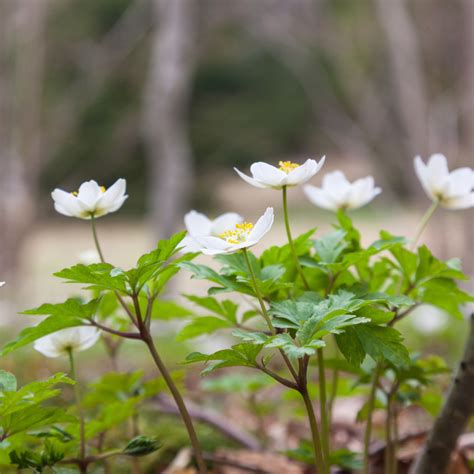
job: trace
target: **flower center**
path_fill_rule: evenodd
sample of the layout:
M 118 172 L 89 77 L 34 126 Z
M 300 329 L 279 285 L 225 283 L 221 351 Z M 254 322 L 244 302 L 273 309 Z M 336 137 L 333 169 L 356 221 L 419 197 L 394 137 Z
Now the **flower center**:
M 296 163 L 294 163 L 290 161 L 279 161 L 279 169 L 287 174 L 299 167 L 300 165 Z
M 245 223 L 236 224 L 235 229 L 226 231 L 220 234 L 219 237 L 229 243 L 234 244 L 239 244 L 246 241 L 250 233 L 253 228 L 253 223 L 243 222 Z

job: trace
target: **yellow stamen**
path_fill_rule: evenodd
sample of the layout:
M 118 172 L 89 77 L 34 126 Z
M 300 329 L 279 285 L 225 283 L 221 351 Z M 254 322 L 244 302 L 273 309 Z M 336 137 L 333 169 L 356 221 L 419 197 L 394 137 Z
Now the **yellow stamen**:
M 229 243 L 236 245 L 246 241 L 249 234 L 253 227 L 253 223 L 243 222 L 245 223 L 236 224 L 235 229 L 231 230 L 227 230 L 219 235 L 220 238 L 227 241 Z
M 104 193 L 106 192 L 106 188 L 104 186 L 100 186 L 100 190 L 103 194 Z
M 279 164 L 279 169 L 284 172 L 288 174 L 289 173 L 300 166 L 299 164 L 291 162 L 292 161 L 280 161 Z
M 72 195 L 76 197 L 78 196 L 78 192 L 76 191 L 70 193 L 72 194 Z

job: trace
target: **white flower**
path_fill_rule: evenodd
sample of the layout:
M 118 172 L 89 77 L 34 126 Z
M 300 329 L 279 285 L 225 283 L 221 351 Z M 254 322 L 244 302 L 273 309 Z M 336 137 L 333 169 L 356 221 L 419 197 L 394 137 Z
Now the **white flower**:
M 236 168 L 234 169 L 244 181 L 258 188 L 266 188 L 281 189 L 285 186 L 294 186 L 305 183 L 309 180 L 317 173 L 324 163 L 326 157 L 322 157 L 318 164 L 314 159 L 308 159 L 305 163 L 301 165 L 287 161 L 279 161 L 279 168 L 263 162 L 253 163 L 250 168 L 252 177 L 246 175 Z
M 427 195 L 434 201 L 439 201 L 440 205 L 449 209 L 465 209 L 474 206 L 474 170 L 467 167 L 457 169 L 449 173 L 446 156 L 440 154 L 433 154 L 429 159 L 426 165 L 418 155 L 414 160 L 415 170 L 417 175 Z
M 184 247 L 181 251 L 184 252 L 199 252 L 202 246 L 196 241 L 195 237 L 200 236 L 212 236 L 217 237 L 227 231 L 235 229 L 236 225 L 243 223 L 243 217 L 236 213 L 230 212 L 223 214 L 212 220 L 203 214 L 193 210 L 185 214 L 184 221 L 188 234 L 181 243 Z
M 34 346 L 35 349 L 47 357 L 53 358 L 66 355 L 71 351 L 76 352 L 86 350 L 96 343 L 100 336 L 100 331 L 94 327 L 88 326 L 82 326 L 63 329 L 43 337 L 35 341 Z
M 96 264 L 94 263 L 99 263 L 101 262 L 99 253 L 98 253 L 96 249 L 89 249 L 80 253 L 78 257 L 79 257 L 79 262 L 85 265 Z
M 7 283 L 3 281 L 1 282 L 0 283 L 0 287 L 2 287 Z
M 92 216 L 99 217 L 118 210 L 127 198 L 126 191 L 126 181 L 123 179 L 119 179 L 108 189 L 100 186 L 93 180 L 83 183 L 80 187 L 78 192 L 69 193 L 59 189 L 55 189 L 51 194 L 55 204 L 54 205 L 57 212 L 66 216 L 88 219 Z
M 335 211 L 342 209 L 355 209 L 364 206 L 381 193 L 381 188 L 375 187 L 373 177 L 369 176 L 357 180 L 352 183 L 348 181 L 343 172 L 339 171 L 335 171 L 324 175 L 321 188 L 310 185 L 304 186 L 304 191 L 309 200 L 317 206 L 328 210 Z
M 255 225 L 245 222 L 241 223 L 237 223 L 233 229 L 224 232 L 218 236 L 196 236 L 195 239 L 200 246 L 199 250 L 206 255 L 213 255 L 225 253 L 231 253 L 242 249 L 251 247 L 258 243 L 267 232 L 269 231 L 273 224 L 274 218 L 273 208 L 267 208 L 264 214 L 258 220 Z

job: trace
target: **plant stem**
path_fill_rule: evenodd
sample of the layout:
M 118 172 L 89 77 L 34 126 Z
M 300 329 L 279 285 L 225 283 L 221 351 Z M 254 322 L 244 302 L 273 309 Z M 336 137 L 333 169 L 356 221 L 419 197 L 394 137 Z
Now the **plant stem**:
M 272 335 L 276 335 L 276 331 L 273 325 L 269 316 L 263 300 L 255 273 L 255 272 L 252 266 L 249 258 L 247 249 L 243 247 L 242 252 L 246 261 L 251 277 L 255 293 L 259 302 L 262 314 L 272 334 Z
M 369 474 L 370 447 L 372 428 L 372 419 L 373 413 L 375 406 L 376 392 L 378 384 L 379 377 L 381 369 L 381 364 L 377 363 L 373 373 L 373 376 L 369 398 L 367 402 L 367 418 L 364 441 L 364 459 L 363 474 Z
M 306 387 L 300 391 L 300 392 L 304 401 L 310 424 L 311 431 L 317 471 L 319 473 L 324 474 L 328 472 L 324 458 L 321 446 L 321 438 L 320 438 L 318 426 L 313 407 Z
M 302 280 L 306 290 L 309 290 L 310 288 L 302 269 L 301 265 L 299 261 L 295 246 L 292 238 L 291 231 L 289 223 L 289 217 L 287 199 L 287 187 L 283 186 L 282 190 L 283 198 L 283 206 L 285 227 L 288 240 L 295 262 L 297 270 Z
M 91 223 L 93 236 L 96 248 L 100 258 L 101 262 L 105 262 L 104 256 L 102 251 L 100 245 L 98 238 L 95 221 L 95 218 L 93 214 L 91 214 Z
M 410 246 L 410 250 L 414 250 L 419 240 L 429 221 L 438 207 L 439 205 L 439 200 L 435 200 L 422 218 L 417 229 L 415 236 Z
M 318 348 L 317 351 L 318 371 L 319 377 L 320 399 L 320 413 L 322 437 L 322 445 L 323 455 L 328 468 L 330 467 L 329 455 L 330 457 L 329 440 L 330 432 L 329 428 L 327 399 L 326 392 L 326 385 L 323 348 Z
M 331 426 L 332 421 L 333 409 L 335 400 L 337 396 L 339 377 L 339 370 L 337 366 L 332 370 L 331 390 L 329 398 L 328 407 L 328 425 Z M 336 341 L 334 336 L 335 352 L 335 359 L 337 362 L 339 353 L 337 347 Z
M 276 335 L 276 332 L 266 308 L 258 283 L 254 270 L 252 266 L 249 258 L 247 249 L 243 247 L 242 252 L 246 261 L 251 277 L 255 293 L 259 302 L 262 314 L 272 335 Z M 284 350 L 279 350 L 287 366 L 296 382 L 298 382 L 298 375 L 295 370 L 291 362 L 283 351 Z
M 392 416 L 392 395 L 388 393 L 387 400 L 386 414 L 385 425 L 385 429 L 386 445 L 384 457 L 384 474 L 392 474 L 393 456 L 392 428 L 392 422 L 391 424 Z
M 198 467 L 199 474 L 206 474 L 207 470 L 202 452 L 192 420 L 182 397 L 167 368 L 158 353 L 151 334 L 143 319 L 137 294 L 132 296 L 134 305 L 137 321 L 142 339 L 147 346 L 152 357 L 155 363 L 174 399 L 187 430 L 191 442 Z
M 80 461 L 79 467 L 81 473 L 87 473 L 87 464 L 85 460 L 86 456 L 85 433 L 85 427 L 84 414 L 83 410 L 80 390 L 78 382 L 74 358 L 71 348 L 68 352 L 71 374 L 72 379 L 75 381 L 74 387 L 74 391 L 75 399 L 79 416 L 80 424 Z

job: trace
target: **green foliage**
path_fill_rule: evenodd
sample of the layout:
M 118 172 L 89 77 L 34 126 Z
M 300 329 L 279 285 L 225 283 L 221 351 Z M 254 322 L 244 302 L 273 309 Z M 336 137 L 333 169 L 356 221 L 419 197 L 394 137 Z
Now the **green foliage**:
M 152 453 L 158 450 L 162 445 L 155 437 L 149 437 L 141 435 L 136 437 L 129 441 L 125 448 L 123 450 L 123 454 L 130 456 L 137 457 L 144 456 Z

